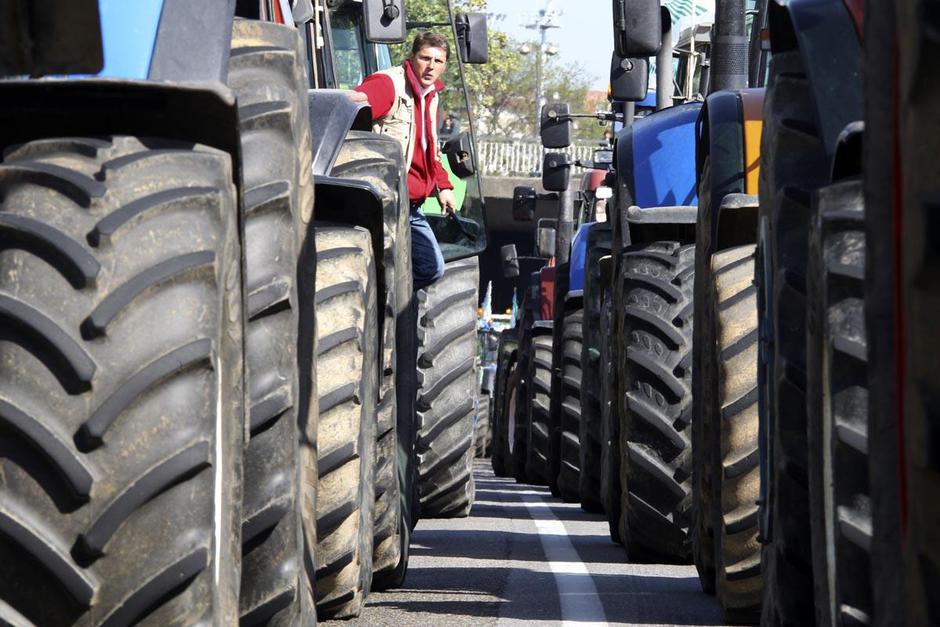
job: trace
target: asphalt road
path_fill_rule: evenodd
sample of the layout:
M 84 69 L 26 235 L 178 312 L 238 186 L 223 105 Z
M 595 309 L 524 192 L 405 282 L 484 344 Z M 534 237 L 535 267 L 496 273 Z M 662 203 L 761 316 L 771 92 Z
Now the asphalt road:
M 366 608 L 358 620 L 326 623 L 336 625 L 434 625 L 529 624 L 533 623 L 663 625 L 718 625 L 721 619 L 717 601 L 701 592 L 693 566 L 627 564 L 623 548 L 610 542 L 606 521 L 602 516 L 583 512 L 577 504 L 563 504 L 545 489 L 494 477 L 487 461 L 476 461 L 476 500 L 469 518 L 420 521 L 413 535 L 409 573 L 403 589 L 370 595 Z

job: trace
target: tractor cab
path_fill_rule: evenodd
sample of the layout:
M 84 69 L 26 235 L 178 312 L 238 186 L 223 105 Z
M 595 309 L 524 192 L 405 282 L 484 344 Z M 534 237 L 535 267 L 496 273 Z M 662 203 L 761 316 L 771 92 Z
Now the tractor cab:
M 448 38 L 451 49 L 448 69 L 443 78 L 446 88 L 441 94 L 438 115 L 439 157 L 450 178 L 459 209 L 456 216 L 445 216 L 435 198 L 429 198 L 422 208 L 439 242 L 446 262 L 478 254 L 486 247 L 486 236 L 484 202 L 473 133 L 473 120 L 465 83 L 465 64 L 486 62 L 486 19 L 481 14 L 454 13 L 444 1 L 427 9 L 428 16 L 409 11 L 406 22 L 400 13 L 394 20 L 372 19 L 372 13 L 383 10 L 382 2 L 342 0 L 330 1 L 314 0 L 312 17 L 305 26 L 313 89 L 351 90 L 373 73 L 402 63 L 409 54 L 412 38 L 422 31 L 437 30 Z M 365 121 L 360 121 L 360 126 L 372 127 Z
M 708 22 L 701 22 L 685 28 L 681 32 L 673 52 L 675 87 L 674 99 L 677 103 L 703 99 L 708 92 L 712 24 Z

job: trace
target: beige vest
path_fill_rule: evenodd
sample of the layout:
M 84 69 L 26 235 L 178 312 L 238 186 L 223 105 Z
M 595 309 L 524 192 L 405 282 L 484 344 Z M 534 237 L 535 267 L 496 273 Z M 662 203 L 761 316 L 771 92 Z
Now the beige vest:
M 395 92 L 395 98 L 388 113 L 373 124 L 373 131 L 390 137 L 400 142 L 402 146 L 406 167 L 410 167 L 414 154 L 415 106 L 414 97 L 408 85 L 404 66 L 397 66 L 377 73 L 387 75 L 392 80 Z M 435 93 L 429 104 L 431 125 L 428 141 L 435 147 L 437 142 L 438 94 Z

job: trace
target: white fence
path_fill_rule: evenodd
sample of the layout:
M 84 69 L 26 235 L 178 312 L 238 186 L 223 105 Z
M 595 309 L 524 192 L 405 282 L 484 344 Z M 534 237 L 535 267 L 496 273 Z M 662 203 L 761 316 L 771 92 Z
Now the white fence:
M 518 140 L 489 137 L 481 137 L 478 142 L 479 162 L 484 176 L 541 176 L 543 154 L 547 152 L 537 140 Z M 572 155 L 573 159 L 588 161 L 592 159 L 594 150 L 599 147 L 597 142 L 577 141 L 565 151 Z

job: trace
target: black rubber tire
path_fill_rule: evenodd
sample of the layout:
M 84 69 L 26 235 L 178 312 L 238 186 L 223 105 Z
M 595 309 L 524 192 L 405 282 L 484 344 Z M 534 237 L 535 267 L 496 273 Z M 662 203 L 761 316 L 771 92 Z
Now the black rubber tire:
M 509 467 L 513 478 L 519 483 L 524 483 L 526 479 L 524 467 L 524 461 L 525 441 L 523 428 L 524 422 L 525 387 L 521 365 L 517 363 L 513 366 L 508 378 L 509 394 L 507 401 L 507 432 L 510 438 L 507 444 L 507 450 L 509 454 Z
M 402 541 L 400 523 L 403 511 L 409 526 L 413 526 L 416 501 L 411 495 L 415 488 L 413 450 L 414 429 L 415 347 L 415 309 L 413 305 L 410 247 L 410 232 L 399 145 L 395 141 L 368 131 L 349 131 L 331 170 L 331 176 L 366 183 L 374 187 L 383 203 L 383 226 L 381 275 L 377 275 L 379 295 L 384 292 L 384 314 L 381 326 L 382 342 L 378 403 L 376 408 L 375 485 L 373 567 L 374 573 L 372 590 L 383 590 L 400 586 L 407 571 L 408 545 Z M 335 209 L 322 203 L 317 212 L 318 218 L 339 222 L 358 221 L 374 224 L 375 215 L 350 215 L 344 206 L 339 216 L 334 213 Z
M 615 400 L 616 394 L 616 384 L 614 326 L 616 322 L 613 310 L 613 291 L 608 283 L 602 286 L 600 329 L 600 354 L 599 358 L 600 392 L 599 400 L 601 415 L 601 464 L 600 486 L 602 502 L 608 523 L 610 537 L 613 542 L 623 545 L 623 537 L 621 527 L 621 492 L 620 420 Z
M 235 176 L 229 154 L 187 142 L 127 137 L 43 139 L 7 149 L 0 170 L 0 243 L 0 308 L 3 329 L 0 418 L 0 606 L 7 619 L 16 613 L 35 624 L 180 624 L 237 622 L 244 413 L 241 264 Z
M 759 225 L 755 278 L 758 294 L 759 337 L 762 357 L 759 368 L 759 400 L 763 459 L 770 460 L 762 476 L 767 480 L 772 533 L 763 550 L 764 595 L 762 623 L 778 625 L 811 625 L 814 619 L 812 561 L 810 543 L 806 434 L 806 326 L 805 322 L 807 237 L 811 216 L 811 191 L 824 183 L 830 169 L 816 124 L 810 86 L 798 50 L 776 52 L 770 63 L 770 80 L 764 102 L 764 127 L 761 147 Z
M 692 396 L 693 408 L 692 443 L 693 474 L 692 483 L 693 502 L 691 534 L 693 559 L 703 591 L 711 595 L 716 594 L 716 542 L 713 525 L 712 477 L 714 460 L 712 454 L 717 446 L 717 438 L 711 436 L 706 447 L 706 432 L 712 434 L 714 429 L 705 430 L 705 417 L 717 411 L 717 351 L 713 295 L 712 256 L 715 251 L 712 239 L 713 222 L 718 216 L 711 202 L 712 188 L 710 155 L 705 155 L 699 178 L 699 197 L 696 227 L 696 272 L 694 280 L 694 300 Z
M 526 424 L 525 475 L 529 484 L 549 486 L 549 421 L 551 386 L 551 367 L 553 340 L 550 328 L 533 329 L 531 344 L 531 356 L 529 360 L 527 410 Z
M 493 438 L 491 463 L 494 473 L 498 477 L 511 477 L 511 453 L 509 446 L 511 435 L 509 431 L 509 408 L 511 393 L 511 388 L 509 384 L 510 374 L 516 363 L 516 352 L 518 345 L 516 340 L 515 329 L 507 329 L 500 334 L 497 364 L 496 387 L 493 402 Z
M 418 293 L 419 310 L 418 351 L 417 439 L 415 447 L 418 463 L 419 512 L 421 518 L 446 518 L 468 516 L 474 497 L 474 485 L 472 469 L 474 450 L 474 403 L 477 385 L 475 369 L 477 343 L 476 318 L 478 282 L 478 257 L 446 263 L 443 278 Z
M 319 480 L 316 501 L 317 526 L 316 581 L 317 610 L 320 618 L 358 617 L 371 585 L 373 548 L 376 408 L 378 393 L 378 352 L 375 267 L 370 233 L 362 228 L 318 223 L 315 227 L 317 263 L 316 277 L 317 349 L 316 375 L 319 406 L 317 441 Z
M 489 395 L 485 393 L 481 393 L 477 397 L 475 408 L 474 435 L 474 441 L 475 457 L 480 458 L 490 457 L 492 444 L 491 407 L 491 399 Z
M 562 370 L 560 374 L 561 386 L 560 404 L 561 422 L 561 432 L 560 445 L 561 463 L 557 481 L 561 497 L 565 502 L 580 502 L 580 451 L 582 370 L 581 365 L 583 308 L 566 311 L 563 328 L 561 351 Z
M 674 242 L 655 242 L 628 247 L 621 257 L 620 280 L 623 286 L 622 309 L 620 313 L 618 398 L 622 408 L 620 423 L 622 534 L 629 557 L 633 560 L 661 560 L 684 563 L 691 559 L 689 529 L 691 518 L 691 398 L 692 296 L 694 272 L 694 245 L 684 245 Z
M 872 567 L 870 549 L 872 537 L 871 503 L 868 470 L 868 378 L 867 345 L 864 311 L 865 241 L 864 222 L 865 212 L 861 179 L 845 179 L 817 191 L 816 214 L 810 229 L 808 273 L 808 319 L 807 392 L 810 399 L 808 421 L 810 511 L 817 623 L 821 625 L 869 625 L 873 614 Z
M 510 422 L 507 430 L 511 435 L 512 440 L 509 446 L 512 469 L 512 474 L 517 483 L 527 483 L 526 466 L 528 439 L 528 406 L 530 402 L 529 384 L 530 366 L 532 355 L 532 328 L 524 329 L 517 353 L 518 361 L 510 375 L 509 382 L 511 393 L 507 410 Z
M 601 374 L 600 370 L 601 306 L 602 290 L 599 259 L 610 254 L 610 227 L 605 223 L 593 225 L 588 235 L 586 267 L 583 295 L 584 309 L 584 323 L 582 329 L 582 347 L 581 362 L 582 370 L 579 466 L 579 496 L 582 509 L 588 512 L 599 513 L 604 511 L 601 487 L 601 443 L 602 439 L 600 393 Z
M 249 393 L 249 438 L 244 451 L 242 570 L 240 613 L 242 624 L 277 624 L 312 621 L 314 603 L 311 576 L 302 565 L 313 557 L 304 553 L 315 544 L 315 520 L 312 515 L 316 482 L 304 482 L 305 469 L 316 469 L 315 443 L 298 436 L 300 426 L 315 430 L 316 408 L 301 400 L 300 379 L 310 379 L 309 369 L 298 365 L 299 320 L 298 287 L 295 277 L 300 249 L 313 208 L 313 185 L 309 174 L 312 158 L 303 42 L 294 28 L 256 21 L 235 20 L 228 83 L 238 98 L 243 166 L 243 218 L 245 237 L 247 323 L 245 332 L 246 377 Z
M 759 459 L 758 441 L 757 374 L 758 355 L 756 290 L 753 285 L 754 267 L 754 245 L 746 245 L 713 253 L 710 271 L 710 294 L 707 301 L 713 310 L 706 321 L 710 329 L 703 338 L 712 352 L 701 357 L 715 380 L 702 386 L 707 391 L 696 420 L 702 423 L 702 444 L 710 448 L 705 455 L 710 461 L 708 466 L 712 520 L 710 526 L 714 530 L 715 584 L 725 623 L 754 624 L 759 620 L 762 591 L 761 562 L 761 546 L 758 539 Z
M 562 466 L 562 410 L 563 388 L 562 373 L 564 365 L 564 354 L 563 347 L 564 341 L 565 319 L 567 312 L 565 305 L 570 277 L 570 263 L 564 262 L 554 267 L 554 283 L 551 297 L 554 304 L 551 330 L 552 338 L 551 365 L 551 379 L 547 427 L 548 435 L 548 462 L 547 477 L 551 495 L 569 502 L 577 501 L 576 486 L 572 491 L 570 481 L 565 495 L 562 494 L 559 480 Z

